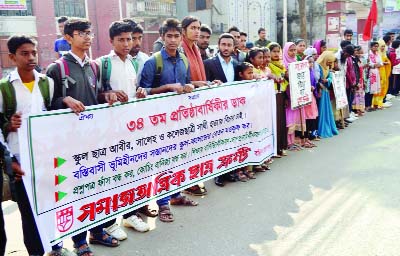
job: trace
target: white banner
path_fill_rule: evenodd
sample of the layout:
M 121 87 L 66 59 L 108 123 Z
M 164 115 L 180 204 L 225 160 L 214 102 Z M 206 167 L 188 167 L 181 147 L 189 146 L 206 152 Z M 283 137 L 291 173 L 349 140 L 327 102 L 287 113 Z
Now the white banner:
M 336 109 L 342 109 L 348 106 L 348 102 L 346 90 L 344 73 L 340 72 L 331 72 L 332 76 L 332 83 L 334 91 L 336 103 Z
M 144 205 L 150 200 L 163 197 L 242 166 L 261 163 L 276 154 L 276 108 L 274 87 L 273 82 L 264 80 L 221 85 L 217 87 L 200 89 L 190 94 L 167 93 L 112 106 L 102 105 L 90 107 L 78 116 L 66 110 L 47 112 L 43 114 L 30 116 L 24 123 L 20 138 L 22 165 L 27 174 L 24 179 L 43 244 L 46 248 L 68 237 L 93 227 Z
M 26 0 L 0 0 L 0 10 L 25 10 L 27 9 Z
M 290 97 L 291 103 L 291 108 L 294 109 L 300 108 L 306 105 L 311 104 L 312 99 L 311 84 L 309 65 L 307 60 L 291 63 L 289 65 Z

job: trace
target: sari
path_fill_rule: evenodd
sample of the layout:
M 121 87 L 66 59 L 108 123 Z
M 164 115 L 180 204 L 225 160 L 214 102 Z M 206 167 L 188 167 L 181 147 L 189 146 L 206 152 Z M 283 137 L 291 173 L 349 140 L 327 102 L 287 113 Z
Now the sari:
M 389 79 L 391 72 L 391 63 L 389 59 L 386 54 L 386 50 L 382 51 L 380 47 L 384 45 L 386 46 L 385 42 L 382 39 L 378 41 L 379 45 L 379 50 L 378 50 L 383 66 L 379 67 L 380 85 L 381 85 L 380 90 L 378 93 L 374 94 L 373 99 L 372 105 L 374 106 L 381 107 L 383 106 L 383 101 L 388 91 L 389 87 Z M 389 64 L 384 64 L 385 62 Z
M 321 69 L 320 75 L 321 95 L 319 103 L 319 112 L 318 129 L 318 133 L 322 138 L 326 138 L 334 136 L 339 134 L 335 122 L 333 114 L 332 107 L 330 100 L 329 89 L 332 85 L 332 76 L 330 70 L 330 68 L 327 63 L 329 61 L 333 62 L 335 59 L 333 52 L 329 51 L 325 51 L 320 56 L 317 61 L 320 66 L 320 71 Z M 325 84 L 321 79 L 326 79 L 327 81 Z

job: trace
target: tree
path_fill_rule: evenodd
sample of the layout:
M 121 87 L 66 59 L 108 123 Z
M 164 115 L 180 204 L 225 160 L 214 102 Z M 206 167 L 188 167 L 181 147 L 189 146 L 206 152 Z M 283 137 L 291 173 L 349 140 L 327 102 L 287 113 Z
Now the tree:
M 307 37 L 306 16 L 306 0 L 298 0 L 299 8 L 300 22 L 300 26 L 301 38 L 305 40 L 307 43 Z

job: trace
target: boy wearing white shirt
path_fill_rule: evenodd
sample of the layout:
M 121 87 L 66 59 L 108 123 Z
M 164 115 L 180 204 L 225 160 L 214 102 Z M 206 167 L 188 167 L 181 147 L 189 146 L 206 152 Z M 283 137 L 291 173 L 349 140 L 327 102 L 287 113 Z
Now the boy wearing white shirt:
M 101 86 L 104 91 L 112 91 L 117 94 L 118 100 L 123 101 L 127 98 L 141 98 L 145 97 L 145 91 L 140 88 L 136 89 L 137 81 L 138 64 L 129 53 L 133 45 L 132 38 L 132 27 L 128 22 L 120 21 L 114 21 L 111 25 L 109 29 L 110 43 L 112 44 L 113 48 L 109 55 L 100 57 L 97 61 L 100 68 L 100 78 Z
M 25 36 L 13 36 L 8 39 L 7 45 L 9 50 L 9 58 L 16 64 L 17 68 L 6 77 L 1 80 L 0 85 L 1 90 L 0 99 L 0 104 L 2 111 L 0 114 L 0 120 L 2 132 L 1 137 L 1 141 L 5 141 L 8 145 L 10 150 L 13 155 L 13 169 L 15 173 L 16 183 L 15 183 L 17 198 L 17 203 L 20 211 L 25 245 L 29 255 L 42 255 L 44 251 L 32 212 L 23 182 L 20 177 L 24 174 L 20 167 L 19 162 L 20 157 L 18 135 L 18 130 L 21 126 L 22 121 L 22 117 L 33 113 L 37 113 L 49 109 L 54 90 L 54 85 L 53 80 L 45 75 L 38 73 L 35 69 L 37 62 L 37 53 L 36 41 L 32 38 Z
M 146 91 L 140 87 L 136 89 L 137 81 L 137 74 L 139 70 L 139 63 L 129 53 L 133 45 L 132 34 L 133 28 L 130 22 L 120 21 L 116 21 L 111 24 L 109 29 L 110 43 L 112 44 L 113 48 L 109 55 L 103 56 L 98 59 L 97 62 L 100 68 L 100 77 L 102 89 L 105 91 L 114 91 L 117 95 L 119 101 L 124 101 L 120 99 L 127 98 L 131 99 L 136 97 L 139 98 L 144 98 L 146 95 Z M 123 222 L 124 226 L 132 228 L 140 232 L 145 232 L 150 229 L 149 225 L 143 221 L 137 213 L 137 211 L 132 211 L 123 216 Z M 125 240 L 127 236 L 126 232 L 122 230 L 118 224 L 115 222 L 104 230 L 109 234 L 120 240 Z

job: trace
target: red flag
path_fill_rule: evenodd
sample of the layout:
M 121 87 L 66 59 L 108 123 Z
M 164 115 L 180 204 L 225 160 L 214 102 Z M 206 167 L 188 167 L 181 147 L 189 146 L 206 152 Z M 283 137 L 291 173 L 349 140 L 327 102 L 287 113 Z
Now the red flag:
M 363 35 L 363 40 L 366 41 L 370 40 L 372 37 L 373 28 L 377 23 L 378 12 L 377 7 L 376 0 L 373 0 L 372 3 L 370 11 L 364 28 Z

